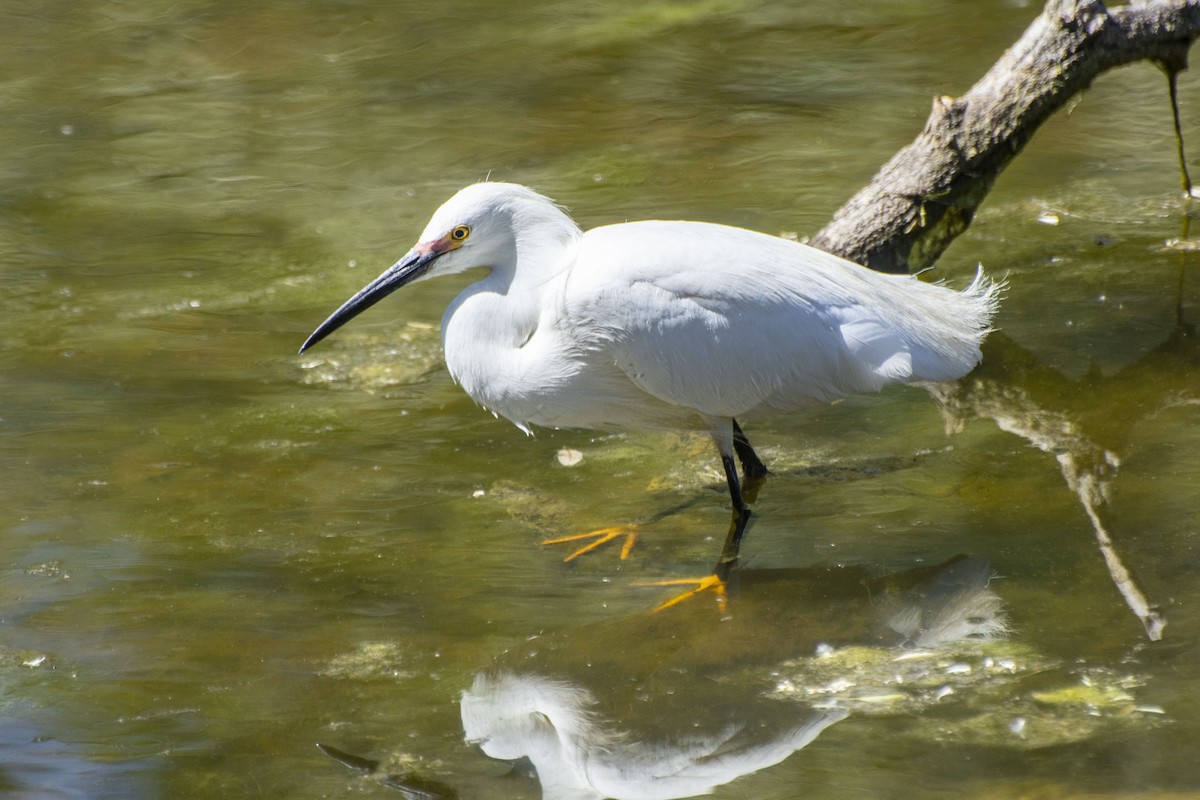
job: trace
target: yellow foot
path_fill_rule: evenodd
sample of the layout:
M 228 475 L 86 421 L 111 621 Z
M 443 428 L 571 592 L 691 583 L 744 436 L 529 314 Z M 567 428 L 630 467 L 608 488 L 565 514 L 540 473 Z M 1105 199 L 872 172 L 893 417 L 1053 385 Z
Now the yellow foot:
M 638 582 L 633 585 L 640 586 L 693 586 L 687 591 L 679 594 L 654 608 L 652 613 L 661 611 L 681 603 L 708 590 L 712 590 L 716 595 L 718 605 L 723 611 L 727 603 L 726 582 L 714 573 L 703 578 L 697 579 L 678 579 Z
M 625 537 L 619 556 L 622 561 L 626 559 L 636 543 L 638 524 L 629 524 L 605 528 L 593 531 L 543 540 L 541 544 L 546 545 L 593 540 L 568 555 L 563 559 L 564 563 L 569 562 L 621 536 Z

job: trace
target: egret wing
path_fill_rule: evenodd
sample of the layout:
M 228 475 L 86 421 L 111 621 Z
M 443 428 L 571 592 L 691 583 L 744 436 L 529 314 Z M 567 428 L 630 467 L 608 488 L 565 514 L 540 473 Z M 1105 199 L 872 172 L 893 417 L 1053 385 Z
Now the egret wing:
M 579 258 L 564 288 L 565 316 L 579 326 L 578 338 L 610 353 L 632 382 L 662 401 L 693 408 L 706 416 L 725 417 L 784 410 L 911 380 L 948 380 L 966 373 L 979 359 L 978 345 L 991 316 L 962 294 L 908 277 L 875 273 L 813 248 L 738 228 L 701 223 L 655 221 L 596 228 L 584 235 Z

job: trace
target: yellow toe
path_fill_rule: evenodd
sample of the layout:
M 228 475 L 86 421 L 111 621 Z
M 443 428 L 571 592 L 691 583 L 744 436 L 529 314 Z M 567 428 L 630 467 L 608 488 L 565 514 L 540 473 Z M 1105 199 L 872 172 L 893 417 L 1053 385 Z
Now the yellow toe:
M 706 591 L 710 590 L 715 593 L 718 605 L 724 610 L 727 601 L 726 582 L 716 574 L 711 574 L 697 580 L 691 578 L 638 582 L 633 585 L 640 586 L 692 586 L 689 590 L 681 593 L 654 608 L 652 614 L 661 611 L 681 603 Z
M 626 560 L 636 543 L 637 537 L 638 525 L 634 524 L 624 525 L 604 528 L 589 532 L 558 537 L 543 540 L 540 544 L 547 545 L 587 541 L 588 542 L 563 558 L 564 563 L 568 562 L 624 535 L 625 539 L 622 545 L 619 556 L 621 560 Z

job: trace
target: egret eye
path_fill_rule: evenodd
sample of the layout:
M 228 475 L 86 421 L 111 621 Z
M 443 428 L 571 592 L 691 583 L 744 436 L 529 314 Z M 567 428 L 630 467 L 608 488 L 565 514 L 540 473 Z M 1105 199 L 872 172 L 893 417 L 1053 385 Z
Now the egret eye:
M 459 225 L 452 230 L 450 234 L 451 239 L 456 242 L 463 242 L 469 237 L 471 230 L 469 226 L 465 225 Z

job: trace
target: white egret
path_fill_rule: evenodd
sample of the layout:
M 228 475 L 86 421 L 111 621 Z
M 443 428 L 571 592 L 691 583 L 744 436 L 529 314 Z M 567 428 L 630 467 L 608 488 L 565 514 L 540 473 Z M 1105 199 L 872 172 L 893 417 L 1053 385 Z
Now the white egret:
M 805 245 L 735 227 L 691 221 L 641 221 L 603 226 L 584 232 L 556 203 L 524 186 L 486 181 L 462 189 L 437 209 L 414 248 L 325 319 L 303 345 L 302 352 L 400 287 L 418 280 L 484 267 L 488 273 L 461 292 L 444 312 L 441 329 L 446 363 L 452 378 L 478 403 L 529 433 L 532 427 L 606 429 L 698 429 L 710 432 L 719 451 L 733 506 L 733 522 L 718 571 L 733 564 L 750 515 L 734 460 L 736 454 L 748 482 L 768 474 L 736 420 L 785 411 L 899 383 L 951 381 L 973 369 L 998 304 L 1000 286 L 980 275 L 963 293 L 911 277 L 880 274 Z

